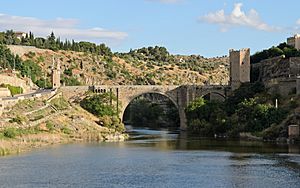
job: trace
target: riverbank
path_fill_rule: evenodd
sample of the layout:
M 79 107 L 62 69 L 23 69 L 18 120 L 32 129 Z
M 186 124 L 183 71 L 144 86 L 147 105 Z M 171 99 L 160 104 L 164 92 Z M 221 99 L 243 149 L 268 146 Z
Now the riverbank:
M 96 123 L 100 120 L 93 115 L 81 108 L 78 104 L 70 103 L 65 100 L 61 97 L 59 97 L 49 102 L 39 100 L 23 101 L 15 106 L 7 113 L 1 117 L 0 140 L 0 156 L 3 155 L 14 154 L 49 145 L 76 142 L 119 142 L 127 139 L 128 135 L 106 127 L 103 127 Z

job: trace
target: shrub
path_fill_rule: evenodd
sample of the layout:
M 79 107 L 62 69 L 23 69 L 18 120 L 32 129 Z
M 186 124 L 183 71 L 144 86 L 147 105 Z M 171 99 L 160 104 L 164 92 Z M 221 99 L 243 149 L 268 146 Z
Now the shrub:
M 65 75 L 72 76 L 72 69 L 70 67 L 69 69 L 65 69 L 64 72 Z
M 14 86 L 8 85 L 8 89 L 9 89 L 12 95 L 21 94 L 23 93 L 23 88 L 16 86 Z
M 63 77 L 62 80 L 63 84 L 64 82 L 66 86 L 77 86 L 82 85 L 80 81 L 76 80 L 78 79 L 74 77 L 66 78 L 68 77 Z
M 8 138 L 15 138 L 16 137 L 18 133 L 16 129 L 14 128 L 8 128 L 4 130 L 3 135 Z
M 0 87 L 6 87 L 10 90 L 11 94 L 11 95 L 22 94 L 23 92 L 23 88 L 22 88 L 18 86 L 12 86 L 8 84 L 1 84 Z
M 27 58 L 32 58 L 36 55 L 35 52 L 30 51 L 29 53 L 25 54 L 25 56 L 29 57 Z
M 47 121 L 46 124 L 47 129 L 51 132 L 54 131 L 54 126 L 52 122 L 51 121 Z
M 65 126 L 61 128 L 61 132 L 63 132 L 65 134 L 71 134 L 71 130 L 67 127 Z
M 21 117 L 19 116 L 17 116 L 8 121 L 11 123 L 14 123 L 15 122 L 19 124 L 23 124 L 21 123 L 25 120 Z
M 123 132 L 125 131 L 125 127 L 123 123 L 121 123 L 120 119 L 116 116 L 110 116 L 104 115 L 106 116 L 103 116 L 99 118 L 99 122 L 101 125 L 110 129 L 114 129 L 114 130 L 119 132 Z
M 55 108 L 59 110 L 63 110 L 68 108 L 69 104 L 64 98 L 60 97 L 60 98 L 53 99 L 51 102 L 51 103 Z
M 113 93 L 107 92 L 108 93 L 103 93 L 90 96 L 87 97 L 80 102 L 81 107 L 82 107 L 91 113 L 99 117 L 107 116 L 111 116 L 118 115 L 118 111 L 111 103 L 116 101 L 116 98 Z

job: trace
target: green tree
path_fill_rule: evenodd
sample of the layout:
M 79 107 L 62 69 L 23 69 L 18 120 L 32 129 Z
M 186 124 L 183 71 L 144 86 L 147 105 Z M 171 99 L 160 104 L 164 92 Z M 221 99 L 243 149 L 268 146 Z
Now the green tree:
M 146 126 L 152 127 L 154 128 L 162 126 L 162 124 L 161 120 L 165 114 L 163 108 L 161 107 L 157 104 L 152 102 L 145 98 L 140 98 L 142 99 L 137 99 L 133 101 L 130 105 L 130 121 L 132 125 L 137 127 Z
M 208 101 L 200 97 L 190 103 L 187 108 L 186 113 L 188 121 L 188 130 L 189 130 L 195 133 L 199 133 L 204 136 L 212 136 L 215 134 L 223 134 L 227 132 L 230 128 L 230 126 L 228 126 L 227 119 L 227 115 L 224 109 L 224 105 L 220 102 L 214 101 Z
M 277 109 L 273 106 L 269 104 L 262 104 L 258 102 L 258 98 L 249 98 L 251 99 L 246 99 L 238 105 L 238 107 L 236 111 L 239 119 L 239 123 L 244 126 L 244 130 L 250 132 L 254 132 L 261 131 L 271 126 L 272 124 L 281 122 L 285 116 L 286 112 L 281 109 Z
M 111 104 L 115 101 L 116 101 L 116 98 L 113 93 L 107 92 L 108 93 L 97 94 L 89 96 L 84 99 L 80 102 L 80 105 L 85 109 L 95 115 L 99 117 L 106 116 L 117 116 L 119 111 L 116 107 Z

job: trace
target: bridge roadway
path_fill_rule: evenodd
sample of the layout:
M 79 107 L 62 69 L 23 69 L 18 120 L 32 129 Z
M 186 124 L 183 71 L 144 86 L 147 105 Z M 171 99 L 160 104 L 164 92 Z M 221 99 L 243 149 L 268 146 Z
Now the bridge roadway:
M 16 100 L 20 98 L 21 97 L 25 99 L 27 99 L 33 97 L 37 95 L 41 95 L 50 94 L 52 92 L 57 90 L 55 89 L 40 89 L 29 93 L 21 94 L 16 95 L 11 97 L 6 97 L 0 98 L 4 101 L 9 100 Z

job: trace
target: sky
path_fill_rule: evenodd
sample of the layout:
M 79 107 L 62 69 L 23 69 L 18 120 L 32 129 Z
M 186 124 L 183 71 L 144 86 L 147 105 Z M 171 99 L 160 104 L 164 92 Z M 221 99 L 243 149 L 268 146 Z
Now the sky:
M 300 0 L 201 0 L 83 0 L 53 0 L 49 1 L 35 0 L 0 0 L 0 31 L 11 30 L 27 32 L 31 31 L 37 36 L 47 37 L 52 31 L 62 39 L 73 39 L 107 44 L 114 52 L 126 52 L 132 49 L 151 46 L 164 46 L 173 54 L 189 55 L 194 54 L 209 57 L 228 55 L 229 49 L 251 48 L 251 54 L 286 41 L 286 38 L 300 32 Z

